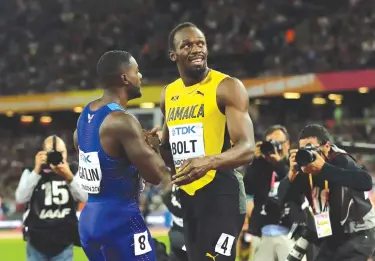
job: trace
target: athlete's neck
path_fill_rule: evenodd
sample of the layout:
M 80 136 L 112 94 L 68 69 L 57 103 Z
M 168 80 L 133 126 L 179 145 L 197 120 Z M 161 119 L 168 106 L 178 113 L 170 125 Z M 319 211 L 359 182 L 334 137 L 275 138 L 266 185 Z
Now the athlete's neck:
M 201 73 L 194 76 L 187 75 L 189 74 L 183 71 L 184 70 L 179 70 L 180 74 L 180 76 L 183 82 L 186 87 L 194 85 L 204 80 L 209 72 L 210 70 L 207 66 L 204 71 L 201 72 Z
M 107 104 L 113 102 L 120 104 L 121 106 L 125 108 L 127 105 L 129 100 L 129 96 L 128 93 L 120 89 L 104 89 L 103 95 L 100 99 L 103 103 Z

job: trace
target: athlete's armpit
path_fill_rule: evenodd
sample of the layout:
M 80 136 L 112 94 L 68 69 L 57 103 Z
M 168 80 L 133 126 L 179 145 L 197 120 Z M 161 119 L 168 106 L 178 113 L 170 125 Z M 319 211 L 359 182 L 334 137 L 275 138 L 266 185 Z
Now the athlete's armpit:
M 249 106 L 249 98 L 246 90 L 241 81 L 234 78 L 225 78 L 219 85 L 217 89 L 217 100 L 218 106 L 226 115 L 227 126 L 231 141 L 232 141 L 234 146 L 225 152 L 215 156 L 214 165 L 215 169 L 237 168 L 250 162 L 252 158 L 255 147 L 254 131 L 253 124 L 248 112 Z
M 114 112 L 109 117 L 110 123 L 108 126 L 111 136 L 115 138 L 122 146 L 132 164 L 134 164 L 144 179 L 153 184 L 159 184 L 164 174 L 168 171 L 167 167 L 160 156 L 152 150 L 152 148 L 146 143 L 140 123 L 131 115 L 121 112 Z

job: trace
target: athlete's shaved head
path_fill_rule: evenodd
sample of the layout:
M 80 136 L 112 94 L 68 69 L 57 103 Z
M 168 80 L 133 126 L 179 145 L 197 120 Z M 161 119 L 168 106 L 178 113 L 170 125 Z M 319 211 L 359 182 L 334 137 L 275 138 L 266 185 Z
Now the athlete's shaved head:
M 125 51 L 119 50 L 113 50 L 105 53 L 101 56 L 97 64 L 97 71 L 100 81 L 102 85 L 105 89 L 113 89 L 123 88 L 122 92 L 123 91 L 127 92 L 129 100 L 141 97 L 141 93 L 140 89 L 142 76 L 139 71 L 138 65 L 136 61 L 131 54 Z
M 119 76 L 123 71 L 126 67 L 130 65 L 130 61 L 132 57 L 130 53 L 120 50 L 112 50 L 114 51 L 109 51 L 103 54 L 100 58 L 97 64 L 97 71 L 99 78 L 102 83 L 106 87 L 113 84 L 114 77 Z
M 56 151 L 58 151 L 62 153 L 64 159 L 68 158 L 67 157 L 67 150 L 65 142 L 60 138 L 61 137 L 56 136 Z M 48 152 L 49 151 L 53 150 L 53 142 L 54 136 L 52 135 L 53 136 L 49 136 L 44 140 L 43 145 L 43 150 Z

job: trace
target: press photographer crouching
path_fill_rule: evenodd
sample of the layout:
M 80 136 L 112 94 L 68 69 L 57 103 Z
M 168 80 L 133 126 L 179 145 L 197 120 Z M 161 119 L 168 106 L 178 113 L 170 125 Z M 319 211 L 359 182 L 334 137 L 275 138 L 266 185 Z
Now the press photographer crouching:
M 43 151 L 38 152 L 35 157 L 35 164 L 33 170 L 26 169 L 23 171 L 15 196 L 18 203 L 25 204 L 24 223 L 24 238 L 27 242 L 27 261 L 46 261 L 50 260 L 57 261 L 62 260 L 66 261 L 73 260 L 73 245 L 80 245 L 78 231 L 78 222 L 76 214 L 76 202 L 85 202 L 87 199 L 87 194 L 82 191 L 73 173 L 77 172 L 77 166 L 67 164 L 67 151 L 66 146 L 62 139 L 54 135 L 46 138 L 43 144 Z
M 309 243 L 315 243 L 321 247 L 315 261 L 367 261 L 375 249 L 375 213 L 367 193 L 372 187 L 371 176 L 357 164 L 351 156 L 331 143 L 330 135 L 325 128 L 316 124 L 305 126 L 299 135 L 299 150 L 292 150 L 290 157 L 290 170 L 287 178 L 280 183 L 279 192 L 279 197 L 286 201 L 298 200 L 302 196 L 306 197 L 310 204 L 310 209 L 313 216 L 314 224 L 303 229 L 303 236 L 297 242 L 293 250 L 286 260 L 299 260 L 304 253 L 304 250 Z
M 295 243 L 288 236 L 289 230 L 292 222 L 288 222 L 285 211 L 290 211 L 284 207 L 277 198 L 277 192 L 279 181 L 283 179 L 288 174 L 289 170 L 288 154 L 290 147 L 289 135 L 284 126 L 276 125 L 269 128 L 265 133 L 265 140 L 256 144 L 255 156 L 252 162 L 246 170 L 244 181 L 247 193 L 254 195 L 254 207 L 249 222 L 249 233 L 253 235 L 252 239 L 253 261 L 263 261 L 284 260 Z M 303 218 L 302 214 L 293 217 L 293 219 L 299 219 Z M 297 212 L 301 212 L 299 206 Z M 292 213 L 296 213 L 295 208 Z

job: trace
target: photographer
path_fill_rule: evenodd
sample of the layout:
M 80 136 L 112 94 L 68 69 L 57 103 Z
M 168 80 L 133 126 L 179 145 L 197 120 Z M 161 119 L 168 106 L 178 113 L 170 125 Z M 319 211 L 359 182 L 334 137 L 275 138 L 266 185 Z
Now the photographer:
M 33 170 L 25 169 L 22 175 L 17 189 L 15 194 L 17 203 L 26 204 L 24 219 L 24 238 L 27 242 L 27 261 L 52 260 L 56 261 L 63 260 L 73 260 L 73 244 L 79 245 L 78 224 L 76 213 L 76 202 L 80 201 L 84 203 L 87 199 L 87 194 L 82 191 L 73 174 L 77 170 L 72 171 L 72 167 L 66 162 L 67 156 L 67 150 L 65 144 L 61 139 L 54 135 L 45 139 L 43 146 L 43 151 L 38 152 L 35 157 L 35 164 Z
M 247 194 L 252 194 L 254 197 L 254 208 L 249 223 L 249 233 L 253 235 L 252 240 L 253 260 L 267 261 L 278 260 L 284 260 L 288 254 L 294 243 L 292 240 L 287 237 L 290 225 L 287 220 L 282 218 L 284 211 L 285 213 L 284 205 L 281 205 L 276 197 L 279 181 L 285 177 L 289 171 L 288 156 L 290 145 L 289 135 L 284 126 L 276 125 L 269 128 L 265 133 L 265 141 L 256 143 L 255 157 L 253 161 L 246 170 L 244 181 Z
M 320 261 L 367 261 L 375 249 L 375 213 L 367 193 L 372 187 L 371 176 L 357 164 L 351 156 L 331 143 L 330 135 L 325 128 L 316 124 L 305 126 L 299 135 L 299 150 L 292 150 L 290 157 L 290 170 L 288 174 L 288 178 L 282 181 L 279 188 L 279 197 L 286 201 L 298 200 L 302 196 L 308 199 L 315 224 L 307 229 L 313 231 L 314 238 L 304 241 L 315 242 L 320 245 L 320 251 L 315 260 Z M 298 260 L 293 258 L 289 260 Z

